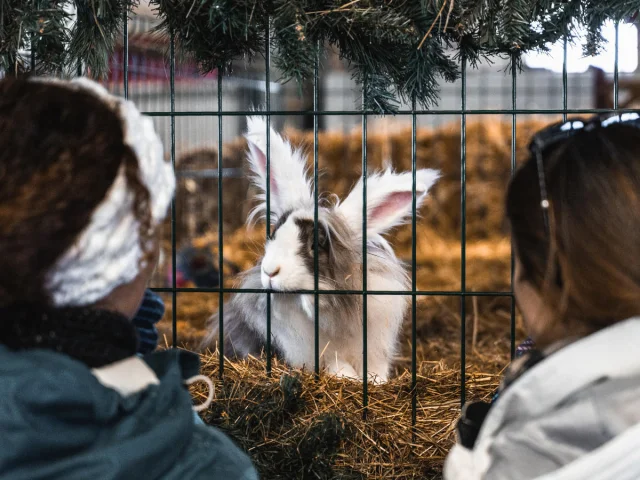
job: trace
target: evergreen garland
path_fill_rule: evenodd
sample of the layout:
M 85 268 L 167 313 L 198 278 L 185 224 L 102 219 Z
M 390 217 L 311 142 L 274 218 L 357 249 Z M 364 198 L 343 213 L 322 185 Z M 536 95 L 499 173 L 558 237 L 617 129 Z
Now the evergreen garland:
M 109 57 L 113 51 L 120 35 L 126 17 L 137 4 L 138 0 L 75 0 L 77 19 L 70 33 L 69 54 L 68 62 L 72 67 L 85 63 L 96 77 L 104 77 L 108 72 Z
M 605 21 L 629 21 L 640 8 L 640 0 L 256 0 L 152 0 L 162 21 L 159 30 L 174 36 L 179 53 L 195 59 L 203 73 L 218 69 L 229 74 L 234 61 L 263 55 L 268 41 L 274 63 L 285 81 L 293 79 L 300 83 L 313 76 L 316 55 L 322 55 L 324 47 L 334 47 L 347 63 L 356 82 L 363 87 L 363 109 L 376 112 L 394 112 L 400 99 L 428 108 L 437 102 L 439 78 L 452 81 L 460 76 L 460 57 L 474 67 L 482 59 L 497 55 L 508 56 L 516 69 L 524 52 L 547 49 L 548 45 L 564 37 L 573 41 L 578 23 L 586 26 L 588 33 L 584 51 L 588 55 L 597 54 L 604 42 L 600 31 Z M 37 73 L 64 73 L 82 61 L 96 77 L 107 73 L 108 57 L 114 47 L 126 14 L 137 4 L 137 0 L 0 0 L 0 68 L 10 73 L 31 69 L 20 52 L 32 50 L 35 54 Z M 62 9 L 71 5 L 77 9 L 76 22 Z
M 20 0 L 0 0 L 0 69 L 8 73 L 17 73 L 30 69 L 28 57 L 20 54 L 32 47 L 37 57 L 41 59 L 38 71 L 52 71 L 61 70 L 65 62 L 65 44 L 69 38 L 65 26 L 68 16 L 62 9 L 62 1 L 42 1 L 37 5 L 33 2 L 27 2 Z
M 58 75 L 75 73 L 79 65 L 83 64 L 90 68 L 94 76 L 101 77 L 105 76 L 108 70 L 108 59 L 114 48 L 121 31 L 125 16 L 138 4 L 137 0 L 0 0 L 0 69 L 10 74 L 17 74 L 30 70 L 35 66 L 36 73 Z

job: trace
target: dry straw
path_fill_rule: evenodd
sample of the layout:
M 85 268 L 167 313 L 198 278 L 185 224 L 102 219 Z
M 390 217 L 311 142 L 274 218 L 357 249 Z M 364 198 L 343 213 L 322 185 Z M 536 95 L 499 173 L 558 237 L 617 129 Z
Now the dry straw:
M 442 362 L 424 362 L 420 364 L 417 380 L 417 415 L 414 429 L 411 420 L 411 376 L 407 371 L 383 386 L 370 386 L 367 416 L 363 421 L 362 383 L 322 375 L 317 380 L 312 373 L 291 370 L 281 363 L 274 361 L 271 378 L 266 377 L 264 360 L 251 358 L 240 362 L 227 362 L 223 381 L 216 381 L 217 398 L 203 417 L 207 423 L 222 428 L 250 454 L 263 479 L 344 478 L 426 479 L 439 477 L 443 458 L 454 440 L 454 429 L 460 406 L 460 371 L 449 367 Z M 474 371 L 467 372 L 467 392 L 476 398 L 489 399 L 498 384 L 499 375 Z M 215 354 L 202 356 L 204 373 L 218 379 L 218 360 Z M 193 391 L 197 402 L 207 394 L 194 385 Z

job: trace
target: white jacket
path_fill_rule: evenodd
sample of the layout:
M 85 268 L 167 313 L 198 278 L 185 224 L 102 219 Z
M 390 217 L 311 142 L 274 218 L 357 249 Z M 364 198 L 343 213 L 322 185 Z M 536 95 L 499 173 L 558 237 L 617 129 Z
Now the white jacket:
M 473 449 L 469 450 L 458 444 L 453 447 L 445 462 L 444 480 L 640 480 L 640 316 L 619 323 L 581 339 L 557 351 L 533 367 L 502 392 L 484 420 Z

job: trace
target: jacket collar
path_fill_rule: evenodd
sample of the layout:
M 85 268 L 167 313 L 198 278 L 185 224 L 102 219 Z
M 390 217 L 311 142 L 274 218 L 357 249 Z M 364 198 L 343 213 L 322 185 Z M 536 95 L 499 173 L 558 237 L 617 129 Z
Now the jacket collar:
M 173 365 L 177 364 L 183 382 L 198 375 L 200 367 L 200 359 L 197 354 L 185 350 L 175 349 L 153 352 L 143 357 L 133 356 L 99 368 L 92 368 L 91 372 L 101 385 L 116 391 L 124 397 L 140 392 L 152 385 L 158 385 L 160 380 Z
M 517 414 L 518 418 L 522 418 L 523 413 L 530 417 L 536 417 L 550 410 L 587 385 L 606 378 L 617 378 L 640 374 L 640 358 L 637 353 L 640 334 L 640 317 L 634 317 L 611 326 L 574 342 L 557 351 L 525 373 L 509 388 L 504 390 L 504 396 L 493 406 L 494 411 L 480 433 L 481 438 L 489 435 Z
M 152 385 L 157 385 L 160 383 L 158 378 L 154 371 L 138 356 L 133 356 L 100 368 L 92 369 L 92 373 L 103 386 L 110 388 L 116 391 L 121 395 L 125 397 L 139 392 Z

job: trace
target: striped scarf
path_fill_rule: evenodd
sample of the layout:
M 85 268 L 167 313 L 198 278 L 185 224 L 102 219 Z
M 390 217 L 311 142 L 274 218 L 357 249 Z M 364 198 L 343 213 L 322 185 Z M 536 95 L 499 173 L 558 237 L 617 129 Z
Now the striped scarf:
M 143 299 L 142 303 L 132 322 L 137 332 L 138 338 L 138 353 L 143 355 L 152 352 L 157 347 L 159 337 L 156 325 L 163 316 L 165 311 L 165 307 L 161 298 L 155 293 L 150 290 L 146 290 Z
M 531 351 L 535 348 L 535 344 L 532 339 L 528 337 L 516 348 L 514 356 L 514 360 L 522 357 L 526 354 Z M 499 389 L 494 394 L 491 403 L 495 402 L 499 395 Z

